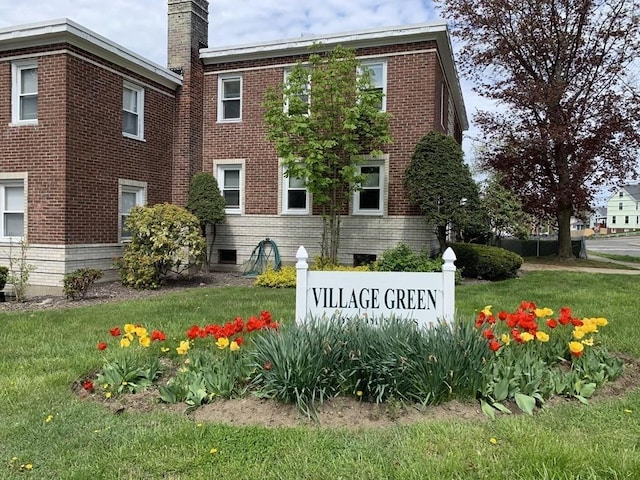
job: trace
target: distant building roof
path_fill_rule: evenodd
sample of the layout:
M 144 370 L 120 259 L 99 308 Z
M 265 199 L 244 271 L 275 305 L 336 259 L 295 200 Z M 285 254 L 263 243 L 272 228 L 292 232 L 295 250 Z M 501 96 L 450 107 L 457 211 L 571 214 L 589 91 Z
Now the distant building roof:
M 625 185 L 620 188 L 624 189 L 629 195 L 635 199 L 635 200 L 640 201 L 640 184 L 637 184 L 633 185 Z

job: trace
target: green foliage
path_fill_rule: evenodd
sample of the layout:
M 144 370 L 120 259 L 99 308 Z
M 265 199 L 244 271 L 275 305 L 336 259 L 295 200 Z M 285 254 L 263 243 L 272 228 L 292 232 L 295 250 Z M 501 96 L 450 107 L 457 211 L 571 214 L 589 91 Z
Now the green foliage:
M 161 400 L 167 403 L 186 402 L 191 408 L 210 402 L 216 398 L 230 398 L 243 396 L 246 392 L 249 378 L 248 356 L 244 348 L 234 352 L 228 349 L 221 351 L 216 351 L 209 349 L 190 352 L 188 363 L 183 364 L 176 375 L 169 380 L 166 385 L 159 385 L 159 395 Z
M 190 183 L 186 209 L 197 217 L 203 229 L 206 224 L 214 224 L 223 223 L 225 219 L 225 202 L 224 198 L 220 192 L 216 178 L 211 174 L 207 172 L 200 172 L 194 175 Z
M 380 90 L 372 88 L 369 70 L 361 67 L 354 50 L 338 46 L 328 52 L 319 52 L 320 46 L 316 46 L 317 52 L 311 53 L 307 64 L 300 63 L 293 68 L 282 86 L 278 88 L 270 88 L 265 95 L 265 122 L 267 126 L 267 138 L 273 142 L 288 176 L 303 179 L 323 217 L 322 255 L 337 263 L 340 226 L 340 216 L 347 206 L 354 191 L 358 190 L 363 178 L 357 166 L 364 161 L 364 156 L 375 154 L 386 144 L 390 143 L 389 130 L 389 114 L 379 111 L 382 99 Z
M 270 267 L 256 278 L 255 285 L 259 286 L 275 288 L 296 288 L 297 272 L 295 266 L 284 266 L 277 270 Z M 370 271 L 369 266 L 353 266 L 337 265 L 330 262 L 320 260 L 319 256 L 314 263 L 310 266 L 310 270 L 329 271 Z
M 413 322 L 394 318 L 372 321 L 365 318 L 344 318 L 334 317 L 330 319 L 311 319 L 304 325 L 286 325 L 277 335 L 270 332 L 256 339 L 253 357 L 257 372 L 254 383 L 261 395 L 295 404 L 302 413 L 312 417 L 320 403 L 339 394 L 349 394 L 368 401 L 382 402 L 390 399 L 435 404 L 454 398 L 471 398 L 481 386 L 483 358 L 487 351 L 486 346 L 470 324 L 440 324 L 428 329 L 418 329 Z
M 430 132 L 421 139 L 416 146 L 410 163 L 405 171 L 404 182 L 409 200 L 421 210 L 427 224 L 434 226 L 442 254 L 444 252 L 448 227 L 458 234 L 463 234 L 465 228 L 480 223 L 480 216 L 478 188 L 467 165 L 463 162 L 463 152 L 461 146 L 451 137 L 438 132 Z
M 296 268 L 293 266 L 284 266 L 275 271 L 272 267 L 268 267 L 266 271 L 256 277 L 255 286 L 260 286 L 274 288 L 291 288 L 296 286 Z
M 485 181 L 482 187 L 482 193 L 480 202 L 486 225 L 486 229 L 489 233 L 490 239 L 492 245 L 499 244 L 501 237 L 506 235 L 514 236 L 524 240 L 528 237 L 530 228 L 532 224 L 531 216 L 525 213 L 522 208 L 522 204 L 515 193 L 503 185 L 501 176 L 494 174 Z
M 443 262 L 442 258 L 430 259 L 428 252 L 414 253 L 405 243 L 401 243 L 396 247 L 385 251 L 382 255 L 374 264 L 373 269 L 377 271 L 398 272 L 436 272 L 441 271 Z
M 4 266 L 0 266 L 0 290 L 4 289 L 7 279 L 9 271 L 8 267 Z
M 124 256 L 116 261 L 123 284 L 139 288 L 157 288 L 164 276 L 171 272 L 180 274 L 199 262 L 203 258 L 205 250 L 205 240 L 200 234 L 200 225 L 197 218 L 182 207 L 165 203 L 151 206 L 133 207 L 127 220 L 127 227 L 132 233 L 132 242 L 126 246 Z
M 97 377 L 96 383 L 100 385 L 102 389 L 116 394 L 129 393 L 136 393 L 145 390 L 151 386 L 161 373 L 159 358 L 151 356 L 143 358 L 135 356 L 123 356 L 119 359 L 106 362 L 101 371 Z
M 103 276 L 103 271 L 98 269 L 85 268 L 81 268 L 65 275 L 63 281 L 63 291 L 66 297 L 72 299 L 84 298 L 92 285 Z
M 470 244 L 457 243 L 451 245 L 457 258 L 455 262 L 463 277 L 470 278 L 479 278 L 492 281 L 515 277 L 523 261 L 522 257 L 512 252 L 496 247 L 474 244 Z

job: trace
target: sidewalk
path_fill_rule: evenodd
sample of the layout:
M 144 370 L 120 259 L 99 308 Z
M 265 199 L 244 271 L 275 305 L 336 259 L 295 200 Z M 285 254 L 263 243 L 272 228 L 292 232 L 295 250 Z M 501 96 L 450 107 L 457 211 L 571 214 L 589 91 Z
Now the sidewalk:
M 525 262 L 521 267 L 520 270 L 524 272 L 531 271 L 573 271 L 587 273 L 614 274 L 629 275 L 640 275 L 640 263 L 623 262 L 606 258 L 591 254 L 589 254 L 588 259 L 598 261 L 615 264 L 627 267 L 626 269 L 586 267 L 573 266 L 569 264 L 565 265 L 529 264 Z

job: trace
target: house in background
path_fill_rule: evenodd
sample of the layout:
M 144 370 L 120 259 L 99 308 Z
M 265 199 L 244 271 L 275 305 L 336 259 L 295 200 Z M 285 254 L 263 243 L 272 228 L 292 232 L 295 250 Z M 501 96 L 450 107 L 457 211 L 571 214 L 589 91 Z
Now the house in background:
M 302 186 L 285 177 L 273 146 L 265 140 L 262 102 L 267 87 L 282 82 L 289 67 L 307 58 L 309 46 L 320 41 L 327 50 L 339 44 L 356 49 L 361 62 L 373 71 L 376 85 L 386 94 L 382 108 L 394 115 L 391 124 L 392 143 L 379 158 L 369 158 L 362 167 L 368 175 L 366 203 L 357 193 L 343 222 L 340 258 L 345 263 L 376 256 L 401 241 L 416 249 L 430 248 L 435 240 L 418 211 L 410 206 L 401 183 L 416 142 L 431 129 L 451 134 L 459 143 L 468 125 L 447 29 L 443 23 L 415 25 L 223 48 L 208 48 L 208 2 L 204 0 L 168 0 L 168 67 L 162 67 L 67 19 L 0 29 L 0 264 L 6 264 L 12 248 L 14 257 L 21 238 L 29 243 L 27 262 L 37 267 L 30 276 L 31 292 L 61 291 L 63 275 L 83 266 L 107 270 L 106 279 L 114 279 L 113 258 L 120 255 L 128 234 L 123 225 L 131 206 L 167 202 L 185 205 L 189 182 L 194 174 L 204 170 L 214 174 L 227 201 L 227 222 L 218 229 L 215 261 L 219 268 L 240 269 L 260 240 L 268 237 L 277 242 L 283 261 L 293 261 L 298 246 L 303 243 L 312 257 L 319 252 L 321 218 L 313 214 L 313 200 Z
M 626 232 L 640 229 L 640 185 L 623 185 L 614 191 L 614 192 L 607 202 L 607 210 L 606 225 L 609 233 L 615 233 Z

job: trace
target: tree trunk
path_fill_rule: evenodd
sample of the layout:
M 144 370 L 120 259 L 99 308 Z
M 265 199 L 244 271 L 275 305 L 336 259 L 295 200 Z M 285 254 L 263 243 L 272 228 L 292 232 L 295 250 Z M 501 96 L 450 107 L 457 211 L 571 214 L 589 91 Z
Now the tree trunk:
M 557 221 L 558 219 L 558 249 L 557 253 L 559 258 L 566 259 L 572 259 L 573 257 L 572 249 L 570 225 L 572 213 L 572 209 L 571 206 L 563 206 L 558 209 Z
M 436 229 L 436 234 L 439 244 L 440 254 L 444 253 L 446 249 L 446 242 L 447 230 L 446 226 L 437 226 Z

